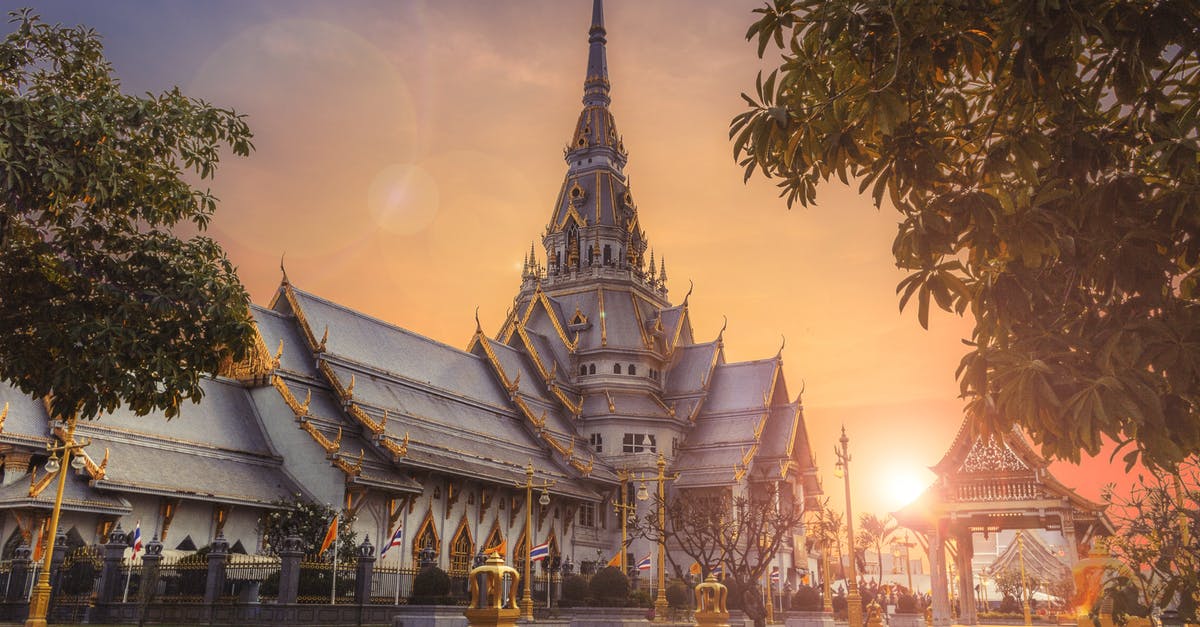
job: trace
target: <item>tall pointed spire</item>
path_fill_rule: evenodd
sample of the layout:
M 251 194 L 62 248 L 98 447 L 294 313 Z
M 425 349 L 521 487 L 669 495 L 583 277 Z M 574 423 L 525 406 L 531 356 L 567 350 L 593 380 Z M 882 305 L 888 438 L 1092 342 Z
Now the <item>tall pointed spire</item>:
M 589 52 L 586 77 L 585 78 L 583 104 L 589 106 L 607 106 L 611 101 L 609 94 L 610 85 L 608 75 L 606 56 L 606 31 L 604 25 L 602 0 L 593 0 L 593 9 L 592 22 L 589 31 Z

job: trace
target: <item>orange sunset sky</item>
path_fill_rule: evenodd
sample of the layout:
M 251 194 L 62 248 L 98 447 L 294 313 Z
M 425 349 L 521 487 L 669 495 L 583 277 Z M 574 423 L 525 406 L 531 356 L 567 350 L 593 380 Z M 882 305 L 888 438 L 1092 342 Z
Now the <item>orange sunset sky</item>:
M 446 0 L 423 2 L 170 1 L 152 2 L 34 2 L 45 20 L 96 27 L 127 92 L 157 91 L 178 84 L 186 93 L 246 113 L 258 148 L 249 159 L 226 160 L 213 186 L 222 202 L 210 231 L 228 250 L 255 302 L 266 305 L 279 281 L 282 254 L 291 280 L 303 289 L 456 346 L 465 347 L 475 325 L 476 306 L 486 331 L 498 329 L 519 286 L 522 257 L 544 228 L 565 170 L 561 154 L 580 111 L 590 0 Z M 809 435 L 835 508 L 843 507 L 842 486 L 832 478 L 833 446 L 842 423 L 850 434 L 855 512 L 892 512 L 934 478 L 927 468 L 946 451 L 962 418 L 954 374 L 971 322 L 948 314 L 933 315 L 930 331 L 921 330 L 912 311 L 900 315 L 894 288 L 903 277 L 890 254 L 897 216 L 835 182 L 819 189 L 819 207 L 788 211 L 771 183 L 758 176 L 744 185 L 727 137 L 728 122 L 743 106 L 738 93 L 751 90 L 760 61 L 743 37 L 761 0 L 666 1 L 611 0 L 605 4 L 614 115 L 631 157 L 626 169 L 655 258 L 666 258 L 671 298 L 677 303 L 694 281 L 690 309 L 698 341 L 714 338 L 727 315 L 726 356 L 731 361 L 772 356 L 786 336 L 785 369 L 793 397 L 802 389 Z M 1104 458 L 1080 468 L 1055 466 L 1057 475 L 1092 499 L 1119 471 Z

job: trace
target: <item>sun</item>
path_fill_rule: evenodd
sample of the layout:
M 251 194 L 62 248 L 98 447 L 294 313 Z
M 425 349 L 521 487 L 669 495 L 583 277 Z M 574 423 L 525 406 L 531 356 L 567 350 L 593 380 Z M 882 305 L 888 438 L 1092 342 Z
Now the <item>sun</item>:
M 897 469 L 888 475 L 886 490 L 889 498 L 897 508 L 902 507 L 916 500 L 927 488 L 928 482 L 921 479 L 916 472 L 906 469 Z

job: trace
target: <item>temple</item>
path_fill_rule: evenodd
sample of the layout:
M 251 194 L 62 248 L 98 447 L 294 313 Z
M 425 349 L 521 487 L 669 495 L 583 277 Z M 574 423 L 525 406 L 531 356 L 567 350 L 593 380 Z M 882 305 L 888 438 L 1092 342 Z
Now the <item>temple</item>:
M 464 573 L 479 550 L 505 541 L 515 562 L 523 559 L 531 543 L 550 542 L 550 552 L 583 566 L 650 551 L 650 540 L 640 539 L 623 548 L 615 508 L 631 477 L 655 472 L 660 454 L 674 475 L 671 491 L 722 490 L 738 495 L 772 483 L 797 502 L 813 503 L 819 491 L 800 398 L 788 394 L 781 352 L 752 362 L 726 362 L 721 332 L 697 339 L 686 296 L 675 302 L 668 296 L 666 263 L 653 255 L 624 169 L 629 157 L 612 112 L 602 3 L 595 0 L 590 27 L 582 109 L 565 149 L 566 172 L 539 243 L 528 251 L 513 307 L 494 335 L 477 324 L 464 351 L 302 290 L 284 273 L 271 303 L 253 308 L 257 331 L 255 351 L 241 362 L 228 364 L 205 384 L 205 398 L 170 421 L 119 411 L 79 426 L 76 437 L 90 439 L 81 468 L 69 468 L 61 525 L 72 545 L 98 544 L 115 523 L 160 539 L 168 549 L 194 550 L 222 534 L 237 552 L 267 551 L 255 526 L 261 514 L 296 496 L 353 512 L 355 530 L 379 543 L 403 526 L 403 550 L 389 552 L 383 563 L 410 565 L 422 548 L 430 548 L 442 569 Z M 65 431 L 41 399 L 33 399 L 0 385 L 1 512 L 5 556 L 21 545 L 42 546 L 54 494 L 53 475 L 45 473 L 46 445 L 65 438 Z M 548 507 L 533 506 L 532 528 L 525 528 L 525 467 L 550 486 Z M 807 565 L 804 543 L 790 540 L 776 562 L 786 571 Z M 654 503 L 633 503 L 644 515 Z

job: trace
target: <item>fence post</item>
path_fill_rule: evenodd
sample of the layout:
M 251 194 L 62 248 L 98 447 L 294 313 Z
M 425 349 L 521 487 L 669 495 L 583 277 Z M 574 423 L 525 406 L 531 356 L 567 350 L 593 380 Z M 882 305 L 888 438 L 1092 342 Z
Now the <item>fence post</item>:
M 149 602 L 156 596 L 158 583 L 159 569 L 162 559 L 163 546 L 156 534 L 145 547 L 139 585 L 139 601 L 144 604 Z
M 128 546 L 126 535 L 118 522 L 109 534 L 103 550 L 103 558 L 101 575 L 97 593 L 97 603 L 109 603 L 114 602 L 123 583 L 121 573 L 124 553 Z
M 18 601 L 26 598 L 26 592 L 29 588 L 28 583 L 30 572 L 31 557 L 32 551 L 28 544 L 18 547 L 14 552 L 6 598 L 11 601 Z
M 371 596 L 373 569 L 376 559 L 374 546 L 369 542 L 369 533 L 365 538 L 363 543 L 357 547 L 357 566 L 355 588 L 355 602 L 360 605 L 370 605 Z
M 279 587 L 276 604 L 294 604 L 297 600 L 301 558 L 303 557 L 303 543 L 301 538 L 295 535 L 291 535 L 284 538 L 279 552 L 281 560 Z
M 63 574 L 63 570 L 62 566 L 67 554 L 68 548 L 66 544 L 67 537 L 60 527 L 57 531 L 55 537 L 55 546 L 51 556 L 52 595 L 57 596 L 61 585 Z
M 204 601 L 207 604 L 217 603 L 225 586 L 226 572 L 225 567 L 228 560 L 228 551 L 229 545 L 223 534 L 219 534 L 211 543 L 208 558 L 208 567 Z

